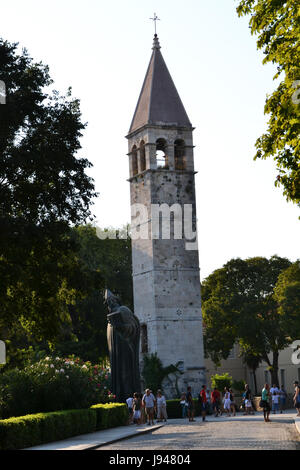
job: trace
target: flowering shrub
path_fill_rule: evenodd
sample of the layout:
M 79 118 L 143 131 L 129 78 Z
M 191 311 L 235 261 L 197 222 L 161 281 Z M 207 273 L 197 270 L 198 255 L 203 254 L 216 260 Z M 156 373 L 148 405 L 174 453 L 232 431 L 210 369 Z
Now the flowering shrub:
M 3 373 L 0 377 L 0 417 L 5 418 L 33 413 L 71 409 L 87 408 L 94 404 L 110 402 L 115 398 L 109 390 L 110 372 L 108 366 L 93 365 L 89 362 L 85 362 L 72 356 L 67 358 L 54 358 L 48 357 L 21 370 L 16 369 Z

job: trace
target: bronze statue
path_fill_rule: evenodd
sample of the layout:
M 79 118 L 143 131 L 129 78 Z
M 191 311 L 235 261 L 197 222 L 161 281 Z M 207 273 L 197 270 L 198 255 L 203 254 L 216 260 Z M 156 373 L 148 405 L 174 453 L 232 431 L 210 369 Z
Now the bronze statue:
M 111 368 L 112 393 L 116 395 L 117 400 L 124 401 L 135 392 L 140 392 L 139 354 L 140 323 L 138 319 L 127 306 L 121 306 L 120 299 L 107 289 L 105 294 L 105 298 L 109 312 L 107 316 L 108 321 L 107 330 L 107 337 Z

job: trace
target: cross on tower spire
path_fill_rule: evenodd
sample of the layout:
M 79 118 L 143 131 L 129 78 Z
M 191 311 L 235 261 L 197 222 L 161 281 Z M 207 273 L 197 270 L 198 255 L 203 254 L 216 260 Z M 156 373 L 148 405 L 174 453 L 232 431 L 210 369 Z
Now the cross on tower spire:
M 160 17 L 159 19 L 156 13 L 154 13 L 154 17 L 149 19 L 153 20 L 155 27 L 155 37 L 157 34 L 157 26 L 156 22 L 160 20 Z

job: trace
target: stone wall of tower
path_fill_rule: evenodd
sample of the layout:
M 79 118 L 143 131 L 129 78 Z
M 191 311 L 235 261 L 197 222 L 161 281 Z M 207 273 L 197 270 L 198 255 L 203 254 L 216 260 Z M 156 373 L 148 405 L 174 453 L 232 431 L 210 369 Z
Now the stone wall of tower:
M 150 354 L 155 352 L 162 361 L 164 366 L 180 362 L 184 372 L 178 380 L 179 391 L 185 390 L 188 383 L 197 391 L 205 381 L 203 351 L 201 305 L 198 250 L 186 251 L 186 240 L 173 240 L 173 226 L 171 222 L 171 240 L 153 239 L 143 240 L 139 239 L 132 242 L 133 256 L 134 310 L 141 323 L 147 325 L 148 337 L 148 350 Z M 150 235 L 151 218 L 150 205 L 166 203 L 171 206 L 175 203 L 180 204 L 183 212 L 185 203 L 193 205 L 194 219 L 196 215 L 194 177 L 193 171 L 186 171 L 182 172 L 162 169 L 160 170 L 149 170 L 131 180 L 131 204 L 137 203 L 144 204 L 149 210 L 148 230 Z M 166 380 L 164 384 L 165 393 L 169 396 L 176 396 L 175 376 L 171 376 L 171 380 Z

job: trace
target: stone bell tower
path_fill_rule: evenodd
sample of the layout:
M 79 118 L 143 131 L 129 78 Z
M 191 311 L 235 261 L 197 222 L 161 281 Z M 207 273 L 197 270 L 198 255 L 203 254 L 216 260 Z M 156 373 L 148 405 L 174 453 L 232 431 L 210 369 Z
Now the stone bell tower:
M 196 226 L 196 214 L 192 126 L 183 105 L 161 53 L 158 37 L 155 33 L 152 54 L 128 135 L 132 221 L 132 227 L 140 230 L 141 236 L 132 238 L 133 283 L 134 287 L 134 312 L 141 322 L 141 362 L 144 354 L 156 353 L 164 365 L 177 364 L 182 373 L 176 377 L 172 375 L 164 381 L 163 386 L 166 395 L 170 397 L 186 390 L 186 385 L 191 385 L 194 393 L 198 393 L 205 380 L 202 327 L 199 266 L 197 242 L 194 235 L 194 244 L 189 244 L 191 237 L 186 235 L 184 221 L 189 222 L 195 232 Z M 137 210 L 142 204 L 147 212 L 142 221 L 137 222 Z M 154 223 L 163 225 L 158 231 L 153 230 Z M 170 236 L 166 235 L 170 227 Z

